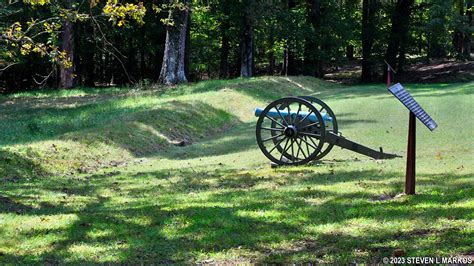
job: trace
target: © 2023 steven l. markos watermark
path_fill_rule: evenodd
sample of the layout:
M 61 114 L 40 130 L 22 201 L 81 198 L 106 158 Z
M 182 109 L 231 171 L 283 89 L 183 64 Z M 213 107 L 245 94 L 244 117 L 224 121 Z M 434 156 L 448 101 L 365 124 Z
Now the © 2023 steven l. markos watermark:
M 469 264 L 473 263 L 473 258 L 468 256 L 458 257 L 386 257 L 382 259 L 382 262 L 386 264 Z

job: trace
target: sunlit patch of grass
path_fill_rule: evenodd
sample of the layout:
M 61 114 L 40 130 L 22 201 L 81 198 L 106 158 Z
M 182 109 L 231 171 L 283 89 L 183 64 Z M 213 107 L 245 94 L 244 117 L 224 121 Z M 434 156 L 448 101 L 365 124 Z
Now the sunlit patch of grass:
M 17 132 L 18 136 L 4 138 L 0 164 L 0 263 L 152 263 L 161 264 L 184 263 L 304 263 L 308 262 L 339 263 L 365 262 L 377 263 L 397 250 L 408 256 L 457 256 L 472 252 L 474 240 L 474 191 L 472 122 L 453 122 L 453 114 L 472 114 L 473 84 L 406 85 L 440 126 L 433 134 L 418 124 L 417 196 L 403 196 L 405 158 L 377 162 L 346 150 L 334 149 L 323 161 L 304 166 L 272 168 L 255 144 L 253 108 L 285 95 L 313 94 L 325 100 L 336 112 L 344 136 L 371 147 L 383 146 L 385 151 L 405 155 L 408 115 L 403 106 L 387 93 L 383 85 L 341 87 L 307 77 L 263 77 L 248 80 L 214 81 L 179 86 L 167 92 L 158 88 L 142 91 L 111 92 L 105 93 L 89 90 L 61 96 L 61 92 L 0 99 L 0 104 L 8 111 L 0 119 L 15 128 L 23 128 L 33 117 L 42 130 L 32 139 L 25 132 L 1 128 L 0 132 Z M 188 136 L 192 140 L 183 147 L 169 143 Z M 96 99 L 95 103 L 72 100 L 79 94 L 83 98 Z M 67 110 L 46 108 L 67 104 Z

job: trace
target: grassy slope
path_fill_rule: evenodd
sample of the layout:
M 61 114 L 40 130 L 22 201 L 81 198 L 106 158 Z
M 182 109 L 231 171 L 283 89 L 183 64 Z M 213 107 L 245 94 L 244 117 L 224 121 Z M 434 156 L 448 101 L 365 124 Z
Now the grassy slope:
M 383 146 L 386 151 L 405 154 L 407 115 L 402 106 L 380 86 L 339 87 L 306 77 L 284 78 L 271 77 L 248 80 L 213 81 L 178 87 L 170 91 L 121 92 L 117 90 L 82 90 L 14 95 L 0 100 L 2 111 L 0 178 L 0 261 L 26 261 L 111 262 L 126 261 L 195 262 L 204 260 L 273 262 L 306 261 L 334 262 L 377 261 L 399 249 L 411 256 L 441 256 L 465 254 L 473 251 L 474 236 L 473 123 L 467 119 L 473 111 L 474 83 L 407 86 L 441 127 L 433 133 L 418 125 L 418 196 L 391 198 L 402 191 L 404 159 L 379 162 L 337 148 L 320 164 L 289 168 L 272 169 L 255 145 L 253 108 L 284 95 L 314 95 L 326 101 L 335 110 L 344 136 L 374 147 Z M 174 147 L 168 142 L 183 139 L 195 143 L 186 147 Z

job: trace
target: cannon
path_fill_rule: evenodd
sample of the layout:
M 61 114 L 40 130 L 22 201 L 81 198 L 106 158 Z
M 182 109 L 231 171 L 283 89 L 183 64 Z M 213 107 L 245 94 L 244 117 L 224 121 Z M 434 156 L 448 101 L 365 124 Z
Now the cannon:
M 287 97 L 279 99 L 271 103 L 265 108 L 256 108 L 255 113 L 258 118 L 256 126 L 256 137 L 258 146 L 266 157 L 275 164 L 282 165 L 298 165 L 305 164 L 314 160 L 320 160 L 329 153 L 334 146 L 338 146 L 375 159 L 393 159 L 391 158 L 401 157 L 395 154 L 384 153 L 382 148 L 375 150 L 362 145 L 343 137 L 339 131 L 336 116 L 329 106 L 319 99 L 311 96 L 300 96 L 296 97 Z

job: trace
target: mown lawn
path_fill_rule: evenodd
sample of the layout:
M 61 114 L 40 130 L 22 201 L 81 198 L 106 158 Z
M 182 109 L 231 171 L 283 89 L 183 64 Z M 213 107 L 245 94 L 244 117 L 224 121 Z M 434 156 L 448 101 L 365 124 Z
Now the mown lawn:
M 48 262 L 89 263 L 112 262 L 200 263 L 227 262 L 237 263 L 326 262 L 333 263 L 380 262 L 382 258 L 396 254 L 408 256 L 474 256 L 474 141 L 474 124 L 471 120 L 474 109 L 474 83 L 405 86 L 438 123 L 440 127 L 432 133 L 418 122 L 417 196 L 400 196 L 403 190 L 405 158 L 378 162 L 346 150 L 334 149 L 323 161 L 304 166 L 272 168 L 255 143 L 253 108 L 285 95 L 313 95 L 326 101 L 336 113 L 343 135 L 371 147 L 383 146 L 384 151 L 405 155 L 408 113 L 381 85 L 343 87 L 306 77 L 277 78 L 264 77 L 248 80 L 210 81 L 164 90 L 160 87 L 147 90 L 115 89 L 85 89 L 25 93 L 0 97 L 0 263 L 17 262 L 31 263 Z

